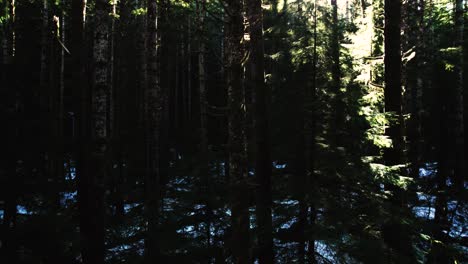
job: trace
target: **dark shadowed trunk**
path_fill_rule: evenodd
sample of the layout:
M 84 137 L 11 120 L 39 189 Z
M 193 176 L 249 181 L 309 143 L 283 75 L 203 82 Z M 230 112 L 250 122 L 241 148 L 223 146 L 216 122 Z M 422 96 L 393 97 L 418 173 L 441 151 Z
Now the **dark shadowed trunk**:
M 258 256 L 260 264 L 269 264 L 274 263 L 272 219 L 272 197 L 271 182 L 272 168 L 271 155 L 268 105 L 270 94 L 265 83 L 264 74 L 264 53 L 262 4 L 261 0 L 250 0 L 246 2 L 247 16 L 249 24 L 250 42 L 249 67 L 248 67 L 250 79 L 247 83 L 253 92 L 254 124 L 255 166 L 255 172 L 257 188 L 256 193 L 256 206 L 258 245 Z
M 73 112 L 77 120 L 78 129 L 72 133 L 78 137 L 73 138 L 74 142 L 73 149 L 75 153 L 77 162 L 77 166 L 76 170 L 78 183 L 77 189 L 78 195 L 78 202 L 80 234 L 80 243 L 83 244 L 81 250 L 84 255 L 88 251 L 85 247 L 88 239 L 89 227 L 90 224 L 87 218 L 87 214 L 89 210 L 88 202 L 88 188 L 87 184 L 85 156 L 86 151 L 85 144 L 87 140 L 87 120 L 86 116 L 87 108 L 87 97 L 88 93 L 83 81 L 84 72 L 83 67 L 84 63 L 83 59 L 84 49 L 84 20 L 85 0 L 73 0 L 71 10 L 71 28 L 73 33 L 70 37 L 71 41 L 72 67 L 72 78 L 73 84 L 72 91 L 72 95 L 74 99 L 72 107 Z
M 244 32 L 243 26 L 242 5 L 242 1 L 238 0 L 228 0 L 226 3 L 224 41 L 225 77 L 228 93 L 229 120 L 228 125 L 229 170 L 230 196 L 232 214 L 231 219 L 232 225 L 231 249 L 236 263 L 242 264 L 251 262 L 249 228 L 249 192 L 247 184 L 246 152 L 245 131 L 244 127 L 245 113 L 243 102 L 244 95 L 242 83 L 242 61 L 244 54 L 241 42 Z
M 82 246 L 83 264 L 95 264 L 104 263 L 105 248 L 104 243 L 104 193 L 105 189 L 104 182 L 108 173 L 107 159 L 110 133 L 109 111 L 110 95 L 108 77 L 108 48 L 109 27 L 108 27 L 110 7 L 108 2 L 104 0 L 96 0 L 95 9 L 93 44 L 93 68 L 91 97 L 86 92 L 86 85 L 82 84 L 82 103 L 80 117 L 80 148 L 78 172 L 79 176 L 80 207 Z M 74 19 L 74 28 L 82 31 L 83 19 L 83 3 L 78 2 L 73 6 L 82 11 L 75 10 Z M 75 51 L 79 51 L 81 47 L 75 46 L 79 43 L 74 43 Z M 92 104 L 87 104 L 89 97 Z M 75 42 L 81 38 L 76 36 Z M 78 18 L 80 11 L 82 19 Z M 81 34 L 77 30 L 74 34 Z
M 392 140 L 392 146 L 384 151 L 384 161 L 387 166 L 393 166 L 403 163 L 403 127 L 402 104 L 402 84 L 401 39 L 400 35 L 401 27 L 401 1 L 385 0 L 385 5 L 384 10 L 385 16 L 384 39 L 385 52 L 384 56 L 385 72 L 385 84 L 384 95 L 385 113 L 391 115 L 390 123 L 385 131 L 386 135 Z M 393 217 L 387 221 L 383 227 L 383 237 L 384 241 L 392 250 L 389 255 L 389 259 L 399 260 L 402 263 L 415 263 L 414 255 L 412 247 L 411 236 L 408 229 L 408 225 L 397 218 Z M 394 185 L 385 186 L 392 192 L 389 206 L 394 215 L 407 215 L 407 211 L 406 200 L 404 191 L 401 187 Z
M 146 156 L 147 162 L 146 181 L 145 179 L 146 198 L 145 211 L 148 223 L 147 226 L 145 244 L 145 263 L 156 263 L 159 258 L 159 242 L 158 237 L 160 205 L 160 160 L 159 156 L 160 150 L 160 144 L 159 140 L 162 109 L 163 100 L 159 81 L 158 48 L 159 43 L 158 28 L 158 12 L 159 6 L 157 0 L 149 0 L 147 3 L 147 40 L 146 44 L 147 68 L 147 84 L 145 96 L 146 102 L 146 134 L 147 140 L 146 144 L 147 151 Z
M 453 133 L 455 158 L 454 177 L 454 183 L 457 193 L 463 192 L 466 173 L 465 170 L 466 164 L 463 163 L 465 162 L 464 135 L 464 81 L 465 83 L 463 69 L 464 71 L 464 57 L 463 50 L 467 48 L 464 45 L 464 15 L 465 13 L 463 4 L 463 0 L 455 0 L 455 14 L 454 18 L 455 22 L 455 32 L 456 34 L 454 46 L 458 48 L 458 60 L 455 65 L 456 77 L 456 84 L 454 96 L 454 116 Z

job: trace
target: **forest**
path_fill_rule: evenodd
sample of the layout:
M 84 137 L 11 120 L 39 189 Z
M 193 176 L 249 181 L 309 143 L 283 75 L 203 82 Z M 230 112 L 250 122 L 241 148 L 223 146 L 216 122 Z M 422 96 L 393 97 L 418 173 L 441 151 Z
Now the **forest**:
M 468 134 L 463 130 L 468 123 L 468 0 L 0 0 L 0 264 L 232 264 L 355 264 L 468 264 Z

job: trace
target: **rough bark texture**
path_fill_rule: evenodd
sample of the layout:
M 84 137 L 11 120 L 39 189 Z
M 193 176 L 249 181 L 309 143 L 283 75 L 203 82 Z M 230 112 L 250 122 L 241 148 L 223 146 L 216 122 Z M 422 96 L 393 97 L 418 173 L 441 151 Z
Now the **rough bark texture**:
M 79 185 L 81 209 L 81 220 L 82 250 L 83 264 L 95 264 L 104 263 L 105 248 L 104 243 L 104 181 L 108 172 L 107 160 L 109 140 L 109 97 L 110 93 L 108 79 L 108 41 L 109 31 L 108 22 L 110 9 L 107 0 L 96 0 L 95 5 L 93 44 L 93 68 L 90 112 L 87 111 L 88 107 L 85 99 L 81 108 L 81 136 L 81 149 L 79 157 L 80 164 L 78 168 L 79 178 Z M 84 10 L 83 3 L 75 3 L 81 12 L 82 20 L 78 19 L 79 10 L 74 10 L 76 19 L 74 27 L 80 29 L 78 24 L 84 22 Z M 89 98 L 82 86 L 82 99 Z M 80 30 L 75 33 L 80 35 Z M 81 50 L 76 46 L 76 51 Z
M 250 79 L 247 85 L 250 85 L 253 92 L 254 124 L 255 154 L 255 172 L 257 188 L 256 193 L 256 207 L 257 225 L 258 247 L 258 258 L 260 264 L 269 264 L 274 262 L 272 226 L 272 197 L 271 182 L 272 170 L 269 123 L 268 104 L 270 94 L 265 83 L 264 74 L 264 52 L 262 4 L 261 0 L 248 0 L 246 3 L 250 37 L 250 48 L 249 61 Z
M 245 112 L 243 105 L 242 68 L 243 50 L 241 42 L 244 32 L 243 26 L 242 5 L 242 1 L 238 0 L 229 0 L 225 2 L 225 40 L 224 42 L 225 76 L 228 93 L 229 120 L 228 121 L 229 172 L 231 208 L 232 212 L 232 236 L 230 241 L 232 253 L 236 263 L 240 264 L 249 263 L 251 258 L 250 254 L 249 223 L 249 213 L 246 160 L 246 147 L 244 126 Z

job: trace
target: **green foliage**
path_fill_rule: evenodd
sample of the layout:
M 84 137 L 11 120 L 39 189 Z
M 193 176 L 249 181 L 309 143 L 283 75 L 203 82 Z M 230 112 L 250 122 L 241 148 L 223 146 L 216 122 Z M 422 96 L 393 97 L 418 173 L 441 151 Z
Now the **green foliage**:
M 139 16 L 146 15 L 147 11 L 147 9 L 145 8 L 137 8 L 131 11 L 132 15 L 137 16 Z

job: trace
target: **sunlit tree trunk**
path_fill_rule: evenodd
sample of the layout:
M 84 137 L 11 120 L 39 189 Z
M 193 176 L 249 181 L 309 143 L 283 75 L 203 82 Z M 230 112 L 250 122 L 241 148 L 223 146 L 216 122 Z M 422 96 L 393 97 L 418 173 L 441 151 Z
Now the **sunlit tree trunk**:
M 232 214 L 231 218 L 232 226 L 231 249 L 236 263 L 240 264 L 249 263 L 251 258 L 250 253 L 249 222 L 249 191 L 247 185 L 246 151 L 245 132 L 244 128 L 245 112 L 243 108 L 243 102 L 244 94 L 242 84 L 242 61 L 244 54 L 241 42 L 244 33 L 242 12 L 243 8 L 242 0 L 229 0 L 225 2 L 224 60 L 225 58 L 225 79 L 228 91 L 228 105 L 229 109 L 228 128 L 229 168 L 230 194 L 230 199 Z

